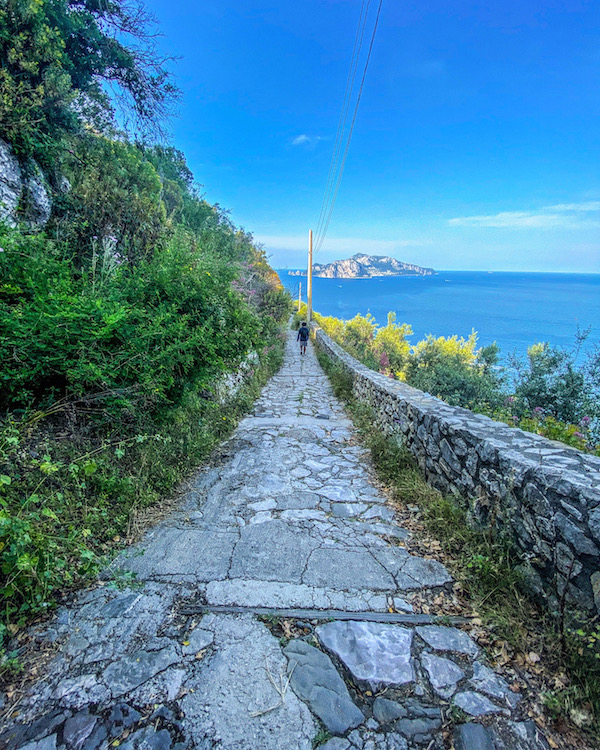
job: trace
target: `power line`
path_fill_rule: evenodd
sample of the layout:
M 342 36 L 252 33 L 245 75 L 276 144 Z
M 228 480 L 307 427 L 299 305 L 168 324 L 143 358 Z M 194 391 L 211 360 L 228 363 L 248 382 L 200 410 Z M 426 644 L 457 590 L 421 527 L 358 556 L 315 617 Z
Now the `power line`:
M 346 127 L 346 122 L 356 75 L 371 0 L 363 0 L 356 32 L 352 54 L 337 128 L 335 142 L 330 163 L 324 195 L 322 200 L 320 212 L 315 232 L 317 236 L 322 228 L 328 202 L 333 189 L 342 142 L 342 138 Z M 366 11 L 363 16 L 366 4 Z
M 383 0 L 379 0 L 378 7 L 368 52 L 358 93 L 351 123 L 341 161 L 337 170 L 337 176 L 333 175 L 331 185 L 335 186 L 331 197 L 326 193 L 322 206 L 320 221 L 320 228 L 318 232 L 315 245 L 317 253 L 322 246 L 329 226 L 337 198 L 355 124 L 369 64 L 374 44 L 375 35 L 378 27 Z M 342 112 L 348 107 L 351 96 L 344 104 Z M 363 33 L 367 15 L 366 13 L 363 25 Z M 353 74 L 351 82 L 355 80 Z M 336 156 L 336 167 L 338 159 Z M 355 68 L 358 62 L 357 57 Z

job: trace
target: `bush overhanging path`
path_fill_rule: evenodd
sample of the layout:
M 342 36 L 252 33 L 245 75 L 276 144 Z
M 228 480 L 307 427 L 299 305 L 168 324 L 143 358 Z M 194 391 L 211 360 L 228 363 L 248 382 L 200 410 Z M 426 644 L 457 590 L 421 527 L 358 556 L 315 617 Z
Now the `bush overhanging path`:
M 440 602 L 451 591 L 452 579 L 440 562 L 409 554 L 402 544 L 409 533 L 394 521 L 394 512 L 372 479 L 365 450 L 356 443 L 354 430 L 310 349 L 305 357 L 300 356 L 293 331 L 289 333 L 284 368 L 267 384 L 252 415 L 243 419 L 212 465 L 203 470 L 189 488 L 180 508 L 114 563 L 110 582 L 79 595 L 71 606 L 63 609 L 35 636 L 43 652 L 51 643 L 56 650 L 37 684 L 24 697 L 0 740 L 13 749 L 47 737 L 59 747 L 77 728 L 90 749 L 128 737 L 131 748 L 157 734 L 163 748 L 193 741 L 200 747 L 249 748 L 309 747 L 333 735 L 348 735 L 354 747 L 407 747 L 442 747 L 450 732 L 473 732 L 463 722 L 484 716 L 499 747 L 542 747 L 520 708 L 527 702 L 487 666 L 485 655 L 465 631 L 434 620 L 424 625 L 410 620 L 418 601 Z M 323 620 L 277 616 L 277 609 L 323 610 Z M 399 623 L 372 622 L 374 613 L 398 614 Z M 274 615 L 259 618 L 255 609 L 268 608 Z M 518 746 L 510 720 L 520 722 Z M 353 620 L 336 618 L 336 612 L 356 614 Z

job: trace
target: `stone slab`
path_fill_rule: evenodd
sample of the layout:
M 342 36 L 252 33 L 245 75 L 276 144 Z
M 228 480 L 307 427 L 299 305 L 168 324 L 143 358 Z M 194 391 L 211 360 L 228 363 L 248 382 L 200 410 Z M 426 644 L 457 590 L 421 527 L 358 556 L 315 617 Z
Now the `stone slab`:
M 383 685 L 400 686 L 411 682 L 415 679 L 411 655 L 413 631 L 399 626 L 368 622 L 350 621 L 337 621 L 317 627 L 316 631 L 320 641 L 327 650 L 333 653 L 343 662 L 357 682 L 365 682 L 374 690 Z
M 214 633 L 214 651 L 211 657 L 196 663 L 194 672 L 190 674 L 186 683 L 187 695 L 179 702 L 185 717 L 186 734 L 205 743 L 199 745 L 202 750 L 219 747 L 243 750 L 280 750 L 287 747 L 301 750 L 312 750 L 312 741 L 318 730 L 316 724 L 307 708 L 291 689 L 287 690 L 282 704 L 260 716 L 252 715 L 280 704 L 280 697 L 269 678 L 267 668 L 276 684 L 286 683 L 288 665 L 278 643 L 265 626 L 249 615 L 210 615 L 203 618 L 201 627 Z
M 455 695 L 454 700 L 454 704 L 470 715 L 476 717 L 497 713 L 506 713 L 506 709 L 501 709 L 493 703 L 485 696 L 473 691 L 464 691 Z
M 511 691 L 506 681 L 489 668 L 476 661 L 473 665 L 473 676 L 470 683 L 476 691 L 483 693 L 490 697 L 494 698 L 515 708 L 521 698 L 519 695 Z
M 476 656 L 479 650 L 474 641 L 464 632 L 455 628 L 443 626 L 420 626 L 416 628 L 417 634 L 432 648 L 437 651 L 447 651 L 461 653 L 471 656 Z
M 454 662 L 449 659 L 437 656 L 433 654 L 423 653 L 421 657 L 421 662 L 428 675 L 431 684 L 435 692 L 445 699 L 449 699 L 456 690 L 457 684 L 464 676 L 463 670 Z
M 309 705 L 311 709 L 323 722 L 328 730 L 333 734 L 343 734 L 352 728 L 359 726 L 365 718 L 361 711 L 352 701 L 345 684 L 327 655 L 302 640 L 293 640 L 283 650 L 288 660 L 288 672 L 291 676 L 291 685 L 296 694 Z
M 206 597 L 208 605 L 286 608 L 331 609 L 346 611 L 373 611 L 378 612 L 387 610 L 387 600 L 384 595 L 374 593 L 370 590 L 355 590 L 343 591 L 322 587 L 312 587 L 305 584 L 284 583 L 276 581 L 260 581 L 244 579 L 232 579 L 224 581 L 217 581 L 207 584 Z M 397 598 L 395 605 L 399 611 L 412 612 L 411 605 Z
M 229 532 L 219 533 L 194 529 L 186 530 L 170 527 L 159 527 L 153 536 L 148 537 L 121 562 L 121 567 L 137 574 L 137 579 L 144 580 L 166 576 L 174 577 L 181 576 L 190 576 L 199 581 L 207 581 L 226 578 L 233 548 L 238 539 L 237 534 Z
M 336 588 L 344 590 L 357 589 L 371 589 L 375 591 L 394 591 L 396 587 L 393 577 L 364 549 L 357 548 L 353 549 L 317 549 L 311 555 L 301 581 L 311 586 Z
M 103 680 L 114 697 L 120 697 L 141 685 L 179 660 L 175 648 L 171 647 L 151 652 L 141 650 L 129 655 L 125 655 L 117 661 L 111 663 L 104 671 Z
M 274 520 L 255 526 L 241 528 L 239 540 L 233 550 L 229 577 L 272 581 L 301 583 L 302 572 L 311 553 L 320 543 L 313 539 L 302 529 L 280 520 Z
M 495 746 L 491 735 L 486 728 L 479 724 L 471 723 L 458 725 L 454 730 L 453 735 L 453 741 L 455 750 L 495 750 Z

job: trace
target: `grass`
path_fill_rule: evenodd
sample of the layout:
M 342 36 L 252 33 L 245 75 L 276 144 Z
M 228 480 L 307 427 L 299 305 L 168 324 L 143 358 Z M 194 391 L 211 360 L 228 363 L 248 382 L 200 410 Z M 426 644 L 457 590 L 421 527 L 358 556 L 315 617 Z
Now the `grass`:
M 326 728 L 321 728 L 314 737 L 313 742 L 313 750 L 325 744 L 328 740 L 332 738 L 333 736 Z
M 518 661 L 533 653 L 542 655 L 541 667 L 548 676 L 556 676 L 552 684 L 547 680 L 543 699 L 549 713 L 556 720 L 567 718 L 588 732 L 600 730 L 600 628 L 597 621 L 577 624 L 575 620 L 561 630 L 561 624 L 541 607 L 528 593 L 518 567 L 519 560 L 511 540 L 487 528 L 473 528 L 469 524 L 465 505 L 454 497 L 446 497 L 426 483 L 407 448 L 396 439 L 384 435 L 375 427 L 372 409 L 353 398 L 351 378 L 322 352 L 318 352 L 319 362 L 329 377 L 337 397 L 344 402 L 364 445 L 369 449 L 379 478 L 385 483 L 398 507 L 419 506 L 423 533 L 440 543 L 443 560 L 460 586 L 467 606 L 478 615 L 496 642 L 505 642 Z

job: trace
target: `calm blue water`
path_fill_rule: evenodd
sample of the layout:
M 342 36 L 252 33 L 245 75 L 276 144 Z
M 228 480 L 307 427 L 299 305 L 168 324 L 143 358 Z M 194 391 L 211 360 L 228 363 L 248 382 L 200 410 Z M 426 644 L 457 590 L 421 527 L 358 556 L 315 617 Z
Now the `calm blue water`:
M 528 346 L 538 341 L 545 341 L 568 348 L 573 347 L 578 323 L 581 328 L 593 327 L 584 349 L 588 351 L 600 343 L 600 274 L 569 274 L 441 271 L 433 277 L 393 277 L 370 279 L 313 279 L 313 308 L 320 313 L 345 319 L 370 312 L 379 324 L 385 324 L 388 311 L 396 311 L 398 323 L 408 322 L 414 330 L 413 344 L 428 334 L 468 336 L 473 328 L 478 332 L 480 347 L 496 341 L 503 355 L 513 352 L 524 354 Z M 298 284 L 301 279 L 305 299 L 306 278 L 288 276 L 288 271 L 279 271 L 282 282 L 297 298 Z

